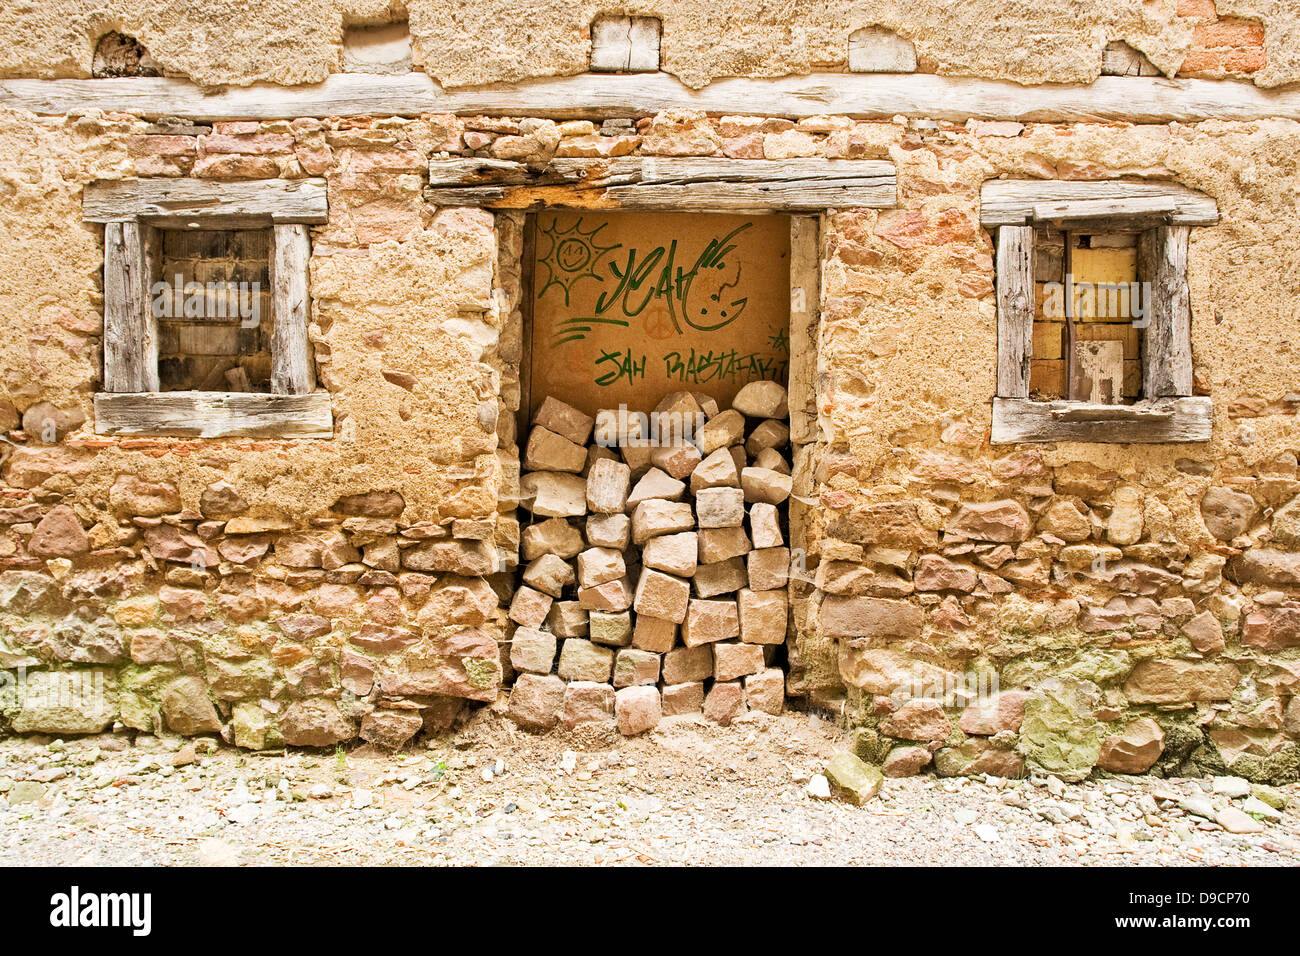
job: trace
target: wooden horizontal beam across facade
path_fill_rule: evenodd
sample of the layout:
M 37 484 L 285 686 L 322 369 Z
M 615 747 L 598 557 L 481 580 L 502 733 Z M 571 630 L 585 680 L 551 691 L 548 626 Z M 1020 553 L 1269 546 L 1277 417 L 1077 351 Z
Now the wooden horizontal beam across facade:
M 892 162 L 802 159 L 774 161 L 696 158 L 629 157 L 606 160 L 556 159 L 541 171 L 516 163 L 470 159 L 434 159 L 430 164 L 430 186 L 425 195 L 435 205 L 522 209 L 549 206 L 620 209 L 732 212 L 751 214 L 810 211 L 832 208 L 889 208 L 896 204 L 896 177 Z
M 1022 85 L 1011 81 L 918 74 L 830 73 L 772 78 L 725 78 L 693 90 L 668 73 L 586 74 L 446 90 L 425 73 L 400 75 L 336 74 L 317 84 L 291 87 L 265 84 L 210 89 L 179 78 L 23 79 L 0 80 L 0 105 L 44 115 L 79 114 L 94 110 L 125 112 L 147 117 L 184 117 L 197 122 L 308 117 L 448 113 L 603 119 L 652 115 L 663 109 L 695 109 L 711 113 L 799 118 L 824 114 L 880 119 L 902 116 L 962 122 L 968 119 L 1061 122 L 1193 123 L 1208 120 L 1246 121 L 1272 117 L 1300 120 L 1300 89 L 1265 90 L 1247 82 L 1104 75 L 1090 84 Z

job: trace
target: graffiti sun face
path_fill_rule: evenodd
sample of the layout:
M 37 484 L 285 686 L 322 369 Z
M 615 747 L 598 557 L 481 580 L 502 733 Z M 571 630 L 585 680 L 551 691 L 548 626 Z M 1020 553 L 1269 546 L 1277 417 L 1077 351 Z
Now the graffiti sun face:
M 539 230 L 539 242 L 546 244 L 539 250 L 538 263 L 546 268 L 547 274 L 537 295 L 539 299 L 554 285 L 560 288 L 567 306 L 572 289 L 580 279 L 590 278 L 602 283 L 603 278 L 595 272 L 602 259 L 617 248 L 619 244 L 601 245 L 597 234 L 605 227 L 606 222 L 584 231 L 582 218 L 578 218 L 570 227 L 560 229 L 557 217 L 552 217 L 550 223 Z

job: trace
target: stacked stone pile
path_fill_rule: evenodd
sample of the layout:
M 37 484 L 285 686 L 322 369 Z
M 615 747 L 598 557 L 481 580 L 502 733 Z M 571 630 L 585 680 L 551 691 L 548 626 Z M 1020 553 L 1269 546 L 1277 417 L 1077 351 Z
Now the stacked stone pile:
M 521 536 L 522 575 L 508 612 L 514 627 L 508 660 L 516 674 L 509 711 L 519 724 L 540 728 L 614 718 L 623 734 L 636 734 L 654 727 L 663 716 L 701 711 L 723 725 L 748 709 L 779 713 L 784 701 L 784 674 L 778 662 L 787 635 L 789 551 L 782 512 L 791 489 L 785 388 L 774 381 L 756 381 L 743 387 L 727 410 L 702 393 L 678 392 L 666 396 L 650 414 L 602 409 L 594 418 L 549 396 L 538 408 L 524 449 L 520 504 L 532 515 Z

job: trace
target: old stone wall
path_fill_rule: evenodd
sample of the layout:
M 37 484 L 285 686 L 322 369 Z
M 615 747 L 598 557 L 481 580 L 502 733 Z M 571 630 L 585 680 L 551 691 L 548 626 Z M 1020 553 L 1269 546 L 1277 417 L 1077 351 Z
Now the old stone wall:
M 777 76 L 846 69 L 849 34 L 863 27 L 882 26 L 914 42 L 922 72 L 1011 79 L 1022 83 L 1088 82 L 1100 73 L 1102 49 L 1111 41 L 1126 41 L 1169 75 L 1250 77 L 1266 87 L 1300 80 L 1300 14 L 1289 0 L 1045 0 L 1009 3 L 990 0 L 955 5 L 945 0 L 823 0 L 819 2 L 743 0 L 720 4 L 691 0 L 638 0 L 615 9 L 592 0 L 502 0 L 489 4 L 442 0 L 275 0 L 252 7 L 234 0 L 214 0 L 201 6 L 151 4 L 144 0 L 47 0 L 7 5 L 0 13 L 0 76 L 89 77 L 96 43 L 108 31 L 120 31 L 141 40 L 164 74 L 188 77 L 204 85 L 245 84 L 261 80 L 287 84 L 314 83 L 340 68 L 344 26 L 406 17 L 411 27 L 414 66 L 447 85 L 462 86 L 586 72 L 591 47 L 589 27 L 594 16 L 609 12 L 657 17 L 663 21 L 662 68 L 694 88 L 726 76 Z
M 859 727 L 859 750 L 895 771 L 1019 773 L 1026 763 L 1071 776 L 1091 770 L 1231 769 L 1256 778 L 1295 778 L 1300 730 L 1300 542 L 1296 367 L 1299 125 L 1285 121 L 1154 126 L 791 120 L 678 113 L 604 124 L 496 117 L 343 118 L 175 127 L 109 114 L 50 119 L 0 112 L 0 290 L 4 447 L 0 548 L 0 663 L 38 683 L 88 673 L 105 691 L 89 711 L 51 695 L 4 712 L 13 731 L 91 732 L 117 721 L 135 729 L 225 733 L 240 746 L 327 745 L 358 734 L 389 744 L 452 719 L 464 700 L 496 700 L 517 524 L 520 216 L 429 206 L 421 192 L 429 159 L 441 153 L 543 161 L 553 156 L 684 155 L 890 159 L 898 169 L 898 208 L 823 215 L 818 403 L 821 440 L 801 450 L 790 544 L 808 552 L 807 574 L 796 583 L 789 694 L 846 713 Z M 323 176 L 329 185 L 329 223 L 312 229 L 311 287 L 318 379 L 331 395 L 337 434 L 327 441 L 217 441 L 96 437 L 91 401 L 100 371 L 102 228 L 81 223 L 80 192 L 88 181 L 150 175 L 233 179 Z M 979 184 L 996 176 L 1100 180 L 1130 175 L 1177 181 L 1216 198 L 1222 222 L 1192 230 L 1190 267 L 1196 387 L 1215 400 L 1214 441 L 1190 446 L 990 445 L 996 325 L 991 239 L 979 224 Z M 974 674 L 996 677 L 1000 694 L 963 709 L 954 695 L 895 692 Z

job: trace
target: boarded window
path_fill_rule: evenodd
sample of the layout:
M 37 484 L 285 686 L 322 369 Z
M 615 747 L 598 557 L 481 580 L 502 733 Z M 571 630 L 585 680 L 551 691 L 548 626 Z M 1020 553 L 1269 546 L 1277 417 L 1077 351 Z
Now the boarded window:
M 535 219 L 530 384 L 530 413 L 550 394 L 591 414 L 602 408 L 652 409 L 666 393 L 678 390 L 703 391 L 725 407 L 745 383 L 762 378 L 786 382 L 789 367 L 790 227 L 788 217 L 661 213 L 594 213 L 586 211 L 545 211 Z
M 160 229 L 161 268 L 151 289 L 150 306 L 158 325 L 160 389 L 165 390 L 240 391 L 271 392 L 271 342 L 273 327 L 269 273 L 271 230 L 188 230 Z

